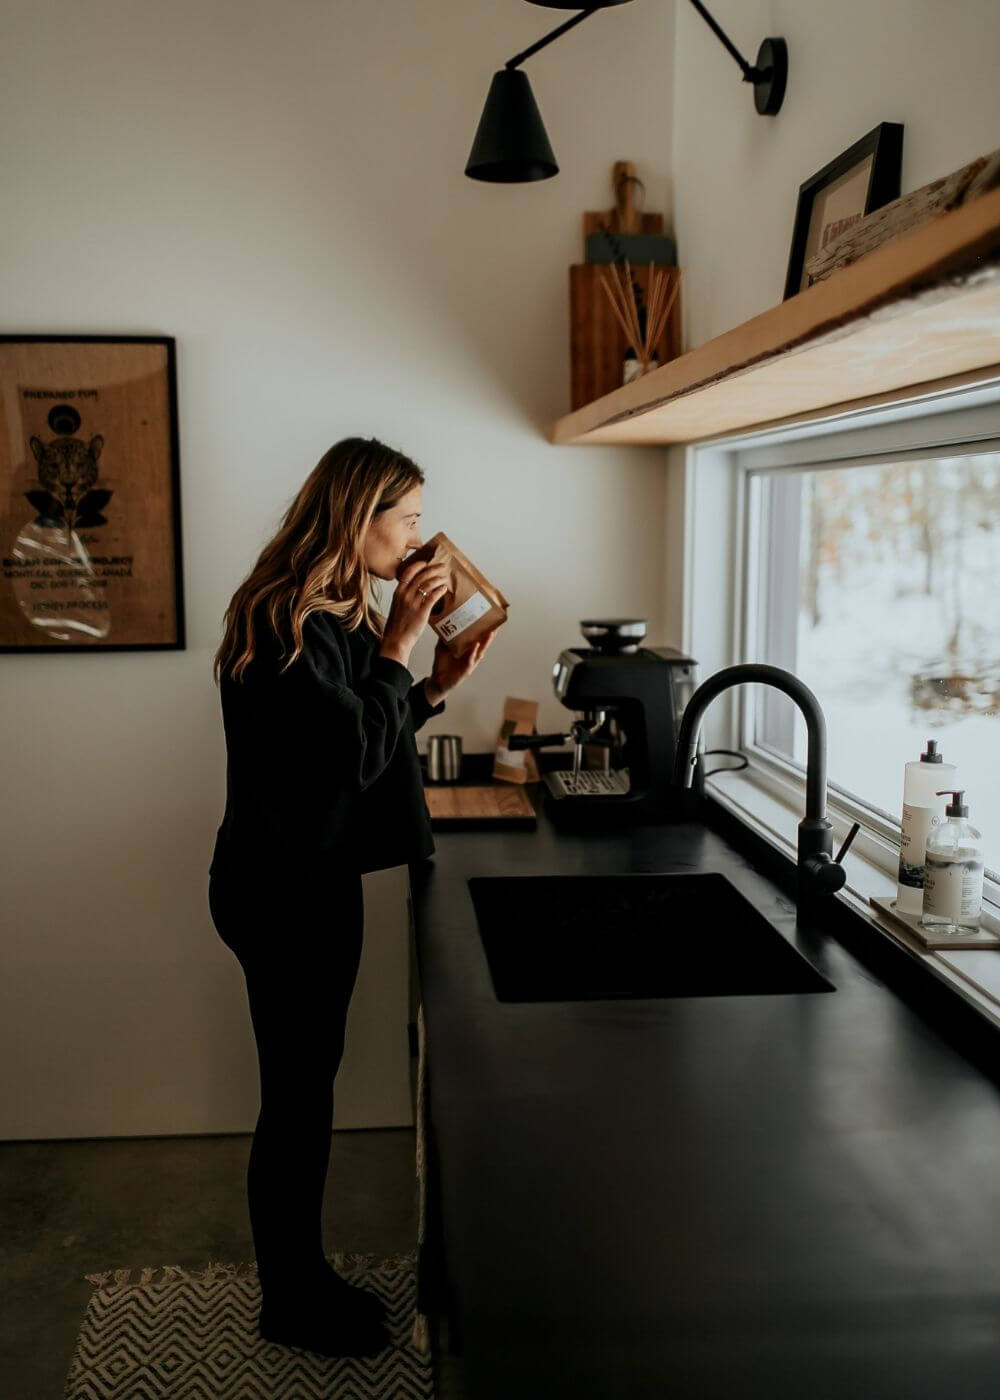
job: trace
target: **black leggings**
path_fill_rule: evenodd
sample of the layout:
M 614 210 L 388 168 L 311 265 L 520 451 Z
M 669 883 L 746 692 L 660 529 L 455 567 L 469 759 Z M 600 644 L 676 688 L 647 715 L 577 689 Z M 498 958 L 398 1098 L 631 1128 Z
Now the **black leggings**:
M 306 1291 L 327 1272 L 322 1237 L 322 1205 L 331 1144 L 334 1079 L 342 1057 L 347 1014 L 361 956 L 364 917 L 361 874 L 342 873 L 320 893 L 277 898 L 241 893 L 213 876 L 209 884 L 209 905 L 217 932 L 238 958 L 244 973 L 259 1062 L 260 1108 L 247 1168 L 248 1207 L 263 1297 Z

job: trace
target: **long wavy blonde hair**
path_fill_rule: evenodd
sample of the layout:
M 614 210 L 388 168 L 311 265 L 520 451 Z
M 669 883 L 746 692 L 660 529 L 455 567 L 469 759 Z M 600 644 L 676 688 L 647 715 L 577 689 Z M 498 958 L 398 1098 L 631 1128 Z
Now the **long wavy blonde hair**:
M 347 438 L 335 444 L 322 457 L 287 510 L 279 530 L 262 551 L 252 571 L 236 591 L 225 614 L 223 639 L 215 658 L 214 673 L 217 682 L 224 673 L 240 681 L 257 652 L 258 628 L 265 626 L 280 640 L 285 671 L 303 650 L 303 623 L 314 612 L 332 612 L 350 632 L 364 624 L 380 636 L 385 621 L 377 609 L 376 583 L 363 561 L 362 540 L 374 515 L 394 505 L 425 478 L 421 470 L 412 460 L 375 439 Z

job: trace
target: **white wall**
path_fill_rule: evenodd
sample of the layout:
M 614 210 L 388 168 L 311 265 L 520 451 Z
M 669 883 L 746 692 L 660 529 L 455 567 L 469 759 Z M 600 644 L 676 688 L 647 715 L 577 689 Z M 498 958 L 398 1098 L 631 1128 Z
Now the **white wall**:
M 562 172 L 556 180 L 528 186 L 483 186 L 462 173 L 491 72 L 563 17 L 513 0 L 211 0 L 7 0 L 0 57 L 2 220 L 0 224 L 0 293 L 8 332 L 170 333 L 178 340 L 183 541 L 189 648 L 178 654 L 1 656 L 3 977 L 0 987 L 0 1138 L 247 1130 L 256 1104 L 256 1081 L 239 968 L 213 934 L 206 905 L 207 867 L 224 794 L 224 745 L 211 665 L 224 606 L 314 462 L 341 435 L 376 434 L 415 456 L 427 469 L 426 530 L 445 529 L 511 598 L 511 619 L 483 666 L 435 727 L 463 733 L 469 749 L 490 747 L 505 693 L 540 697 L 545 727 L 559 720 L 549 681 L 551 661 L 587 613 L 645 614 L 654 640 L 677 640 L 664 632 L 662 524 L 666 498 L 661 454 L 647 449 L 575 451 L 548 446 L 543 427 L 569 407 L 567 265 L 582 258 L 580 213 L 609 206 L 612 162 L 635 159 L 653 209 L 667 206 L 671 129 L 672 3 L 646 3 L 595 16 L 527 65 Z M 369 945 L 368 988 L 400 975 L 398 897 L 386 887 L 380 936 Z M 365 1064 L 355 1061 L 337 1109 L 340 1127 L 365 1123 Z M 369 1027 L 397 1035 L 368 990 Z

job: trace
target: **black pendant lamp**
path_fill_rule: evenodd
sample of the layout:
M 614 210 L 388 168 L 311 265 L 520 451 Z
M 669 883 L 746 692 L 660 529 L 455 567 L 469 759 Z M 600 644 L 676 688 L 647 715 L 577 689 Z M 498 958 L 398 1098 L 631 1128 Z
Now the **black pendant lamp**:
M 562 10 L 575 9 L 579 12 L 521 53 L 508 60 L 504 68 L 494 74 L 464 173 L 472 179 L 503 183 L 526 182 L 549 178 L 559 172 L 528 78 L 520 69 L 520 63 L 596 12 L 631 0 L 600 0 L 583 8 L 573 0 L 528 0 L 531 4 Z M 755 65 L 748 64 L 700 0 L 690 0 L 740 66 L 744 80 L 753 84 L 756 110 L 763 115 L 776 115 L 782 105 L 787 79 L 787 46 L 782 38 L 767 38 L 761 44 Z
M 559 172 L 527 75 L 518 68 L 504 68 L 494 74 L 465 171 L 469 177 L 485 181 L 505 183 L 546 179 Z
M 493 77 L 465 170 L 467 176 L 479 180 L 504 183 L 525 182 L 549 178 L 559 172 L 528 78 L 520 69 L 521 63 L 597 11 L 630 0 L 605 0 L 582 9 L 579 4 L 529 0 L 536 4 L 547 4 L 549 8 L 574 9 L 580 11 L 527 49 L 511 58 Z

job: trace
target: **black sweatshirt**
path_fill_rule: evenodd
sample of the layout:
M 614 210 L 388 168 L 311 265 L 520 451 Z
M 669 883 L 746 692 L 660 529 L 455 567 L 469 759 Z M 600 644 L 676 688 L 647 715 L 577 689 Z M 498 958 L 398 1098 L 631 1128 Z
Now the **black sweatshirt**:
M 366 872 L 419 860 L 434 852 L 414 734 L 429 716 L 443 712 L 444 701 L 433 708 L 406 666 L 378 655 L 379 640 L 365 625 L 349 633 L 331 613 L 313 613 L 303 625 L 304 650 L 283 674 L 277 640 L 268 630 L 258 636 L 258 652 L 240 682 L 223 675 L 220 690 L 227 749 L 227 800 L 210 871 L 217 878 L 246 882 L 326 879 L 338 869 Z

